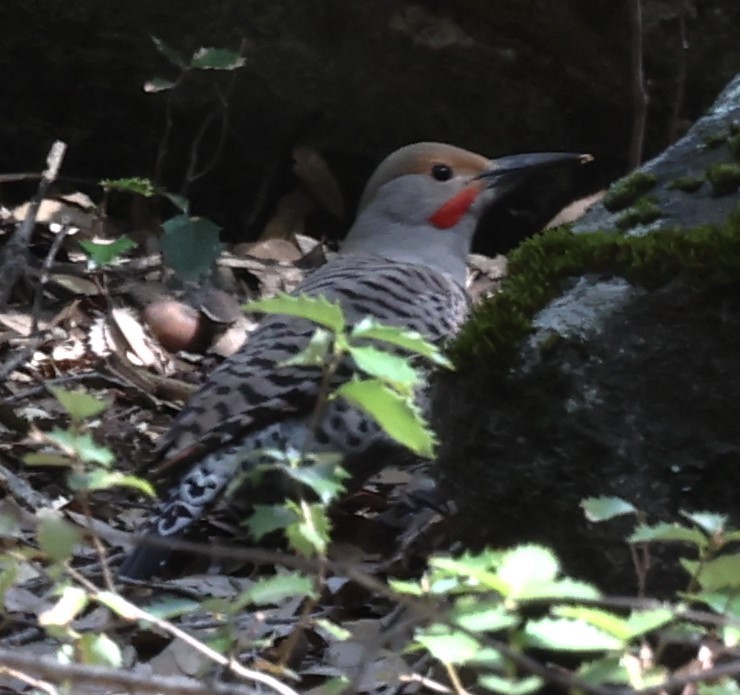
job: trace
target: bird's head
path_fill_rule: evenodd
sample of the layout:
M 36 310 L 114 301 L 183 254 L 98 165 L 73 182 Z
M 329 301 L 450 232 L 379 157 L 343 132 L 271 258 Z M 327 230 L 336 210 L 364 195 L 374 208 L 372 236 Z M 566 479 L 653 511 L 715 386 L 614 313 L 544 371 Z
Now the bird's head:
M 377 255 L 390 260 L 428 266 L 451 275 L 461 283 L 465 276 L 465 264 L 477 223 L 486 208 L 512 191 L 534 172 L 579 160 L 586 161 L 587 155 L 556 153 L 519 155 L 492 160 L 475 153 L 448 144 L 425 142 L 406 146 L 389 155 L 377 168 L 367 183 L 359 205 L 358 215 L 342 247 L 343 253 L 365 253 Z

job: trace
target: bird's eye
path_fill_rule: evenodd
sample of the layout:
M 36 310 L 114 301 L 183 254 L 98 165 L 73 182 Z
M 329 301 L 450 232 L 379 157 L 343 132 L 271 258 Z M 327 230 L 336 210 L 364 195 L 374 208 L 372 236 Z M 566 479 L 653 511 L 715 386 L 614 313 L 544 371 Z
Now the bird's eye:
M 437 163 L 432 166 L 431 171 L 432 176 L 435 180 L 440 181 L 447 181 L 453 177 L 453 172 L 452 168 L 448 165 L 443 163 Z

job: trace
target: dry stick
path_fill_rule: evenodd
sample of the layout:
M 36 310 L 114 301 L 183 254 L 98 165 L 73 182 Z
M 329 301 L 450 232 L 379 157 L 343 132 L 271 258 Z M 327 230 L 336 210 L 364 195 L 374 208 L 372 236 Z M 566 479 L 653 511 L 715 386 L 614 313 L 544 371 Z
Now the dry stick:
M 0 667 L 0 673 L 5 673 L 10 677 L 18 680 L 40 691 L 46 692 L 49 695 L 59 695 L 59 691 L 50 684 L 32 677 L 21 671 L 12 668 Z
M 25 673 L 32 673 L 51 681 L 92 684 L 101 687 L 140 693 L 158 693 L 162 695 L 256 695 L 257 690 L 242 686 L 233 686 L 210 683 L 193 683 L 192 679 L 181 677 L 162 677 L 145 673 L 140 675 L 126 670 L 84 665 L 73 663 L 64 664 L 51 657 L 46 657 L 17 650 L 0 649 L 0 670 L 7 672 L 11 669 Z
M 68 225 L 64 225 L 55 238 L 44 261 L 39 279 L 35 289 L 32 313 L 32 322 L 31 333 L 34 334 L 38 332 L 38 325 L 42 299 L 44 290 L 49 278 L 51 266 L 63 242 L 70 232 L 72 228 Z
M 18 226 L 13 236 L 0 253 L 0 308 L 6 305 L 16 283 L 25 272 L 27 266 L 28 250 L 35 222 L 40 206 L 46 195 L 52 182 L 57 178 L 66 150 L 66 144 L 61 141 L 55 141 L 50 150 L 47 159 L 47 166 L 42 175 L 36 194 L 32 199 L 25 218 Z
M 629 155 L 629 170 L 637 168 L 642 161 L 648 102 L 648 95 L 645 83 L 643 48 L 643 33 L 642 0 L 628 0 L 630 13 L 631 45 L 631 66 L 633 106 L 634 111 L 632 131 Z
M 281 695 L 299 695 L 295 691 L 268 674 L 245 668 L 233 658 L 227 658 L 167 620 L 161 619 L 147 612 L 120 596 L 116 594 L 116 603 L 126 611 L 118 614 L 129 620 L 144 621 L 158 627 L 169 634 L 185 643 L 214 662 L 226 668 L 236 675 L 244 679 L 261 683 L 272 689 Z M 78 572 L 68 565 L 64 569 L 91 594 L 93 598 L 103 605 L 108 605 L 108 601 L 100 595 L 98 588 Z

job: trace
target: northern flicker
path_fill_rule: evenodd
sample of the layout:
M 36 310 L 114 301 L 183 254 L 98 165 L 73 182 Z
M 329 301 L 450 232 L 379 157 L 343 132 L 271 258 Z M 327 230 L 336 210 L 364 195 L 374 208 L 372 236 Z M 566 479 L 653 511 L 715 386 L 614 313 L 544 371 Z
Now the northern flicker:
M 492 160 L 447 144 L 418 143 L 401 148 L 386 158 L 371 176 L 360 201 L 358 215 L 337 257 L 310 275 L 295 292 L 339 302 L 350 324 L 370 315 L 382 323 L 416 331 L 438 345 L 456 334 L 467 314 L 469 301 L 465 291 L 466 263 L 476 225 L 486 207 L 502 201 L 532 175 L 584 160 L 584 155 L 561 153 L 520 155 Z M 388 445 L 388 440 L 374 421 L 339 398 L 329 402 L 318 425 L 311 429 L 309 423 L 320 387 L 321 371 L 318 367 L 285 366 L 285 362 L 305 348 L 316 327 L 308 321 L 271 314 L 264 319 L 243 348 L 217 368 L 184 408 L 158 446 L 161 459 L 185 469 L 145 532 L 162 537 L 181 535 L 216 500 L 230 481 L 255 458 L 250 452 L 308 444 L 306 451 L 340 453 L 352 474 L 354 461 L 371 459 L 373 450 Z M 124 561 L 119 574 L 131 578 L 146 578 L 157 570 L 169 553 L 164 548 L 141 545 Z M 375 463 L 361 472 L 369 475 L 383 466 L 383 457 L 375 457 Z M 350 378 L 349 369 L 340 378 Z

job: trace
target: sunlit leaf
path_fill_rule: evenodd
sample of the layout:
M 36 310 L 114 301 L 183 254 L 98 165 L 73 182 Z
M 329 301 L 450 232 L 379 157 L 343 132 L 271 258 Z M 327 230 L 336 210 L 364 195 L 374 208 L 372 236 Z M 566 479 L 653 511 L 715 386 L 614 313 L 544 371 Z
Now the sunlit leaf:
M 47 388 L 67 412 L 74 422 L 80 422 L 96 416 L 104 411 L 109 407 L 110 403 L 98 397 L 81 390 L 73 391 L 54 386 L 48 386 Z
M 172 80 L 160 77 L 153 77 L 145 82 L 143 88 L 146 93 L 156 93 L 172 89 L 176 83 Z
M 359 370 L 401 390 L 411 391 L 421 380 L 421 374 L 410 363 L 408 358 L 395 355 L 371 346 L 354 347 L 350 346 L 348 350 Z
M 311 337 L 308 345 L 303 350 L 293 357 L 281 363 L 281 366 L 314 366 L 323 367 L 326 363 L 327 357 L 330 352 L 334 338 L 334 334 L 330 331 L 319 328 L 318 327 Z
M 69 487 L 74 490 L 96 490 L 109 489 L 115 487 L 125 487 L 130 488 L 152 497 L 157 497 L 156 492 L 150 482 L 137 476 L 125 474 L 118 471 L 109 471 L 98 469 L 88 472 L 71 474 L 68 480 Z
M 256 540 L 260 540 L 264 536 L 277 530 L 282 530 L 297 522 L 298 516 L 293 510 L 288 509 L 281 505 L 254 505 L 254 510 L 252 514 L 245 523 L 250 533 Z
M 381 381 L 376 379 L 355 380 L 342 384 L 335 393 L 370 415 L 388 435 L 420 456 L 430 458 L 434 456 L 435 439 L 431 430 L 413 403 L 392 390 Z
M 330 526 L 327 507 L 320 504 L 305 504 L 304 509 L 304 514 L 299 516 L 299 520 L 285 529 L 286 537 L 291 547 L 302 555 L 311 556 L 318 554 L 324 555 L 328 546 Z
M 80 660 L 84 664 L 96 666 L 105 666 L 115 668 L 120 668 L 123 662 L 121 650 L 115 642 L 105 634 L 87 633 L 78 640 L 76 645 Z
M 88 603 L 88 598 L 86 593 L 82 588 L 68 586 L 63 589 L 60 597 L 52 607 L 42 612 L 38 618 L 39 624 L 46 626 L 54 625 L 59 626 L 67 626 L 85 609 Z
M 681 515 L 690 520 L 709 535 L 715 535 L 724 532 L 727 525 L 728 519 L 727 515 L 705 511 L 701 512 L 691 512 L 681 511 Z
M 630 503 L 618 497 L 593 497 L 582 500 L 581 506 L 588 521 L 595 522 L 602 522 L 623 515 L 636 513 L 636 508 Z
M 150 179 L 138 177 L 131 178 L 111 179 L 104 179 L 99 184 L 107 191 L 113 190 L 141 195 L 148 198 L 156 195 L 157 190 L 153 183 Z
M 325 297 L 312 297 L 305 295 L 293 295 L 281 294 L 274 297 L 266 298 L 249 302 L 243 306 L 245 311 L 250 312 L 280 314 L 302 318 L 325 327 L 337 334 L 342 333 L 345 327 L 345 321 L 341 307 L 337 303 L 328 301 Z
M 355 325 L 351 332 L 351 339 L 372 339 L 388 343 L 422 356 L 428 359 L 439 366 L 452 368 L 452 363 L 443 355 L 438 347 L 428 341 L 419 333 L 395 327 L 380 324 L 373 318 L 367 317 Z
M 259 580 L 244 593 L 243 600 L 259 606 L 278 603 L 286 598 L 315 596 L 315 589 L 313 580 L 307 576 L 296 573 L 287 573 Z
M 138 244 L 128 237 L 124 235 L 114 241 L 107 243 L 101 243 L 88 240 L 82 240 L 78 243 L 87 254 L 95 267 L 105 266 L 115 260 L 124 253 L 138 246 Z
M 191 63 L 192 68 L 204 69 L 233 70 L 245 66 L 245 59 L 237 53 L 226 49 L 205 47 L 201 47 L 193 56 Z
M 114 454 L 107 448 L 94 441 L 90 433 L 86 432 L 82 433 L 76 433 L 70 430 L 65 430 L 55 429 L 46 435 L 52 441 L 56 443 L 65 451 L 71 451 L 83 461 L 90 463 L 96 463 L 108 467 L 114 462 L 115 458 Z
M 708 539 L 701 531 L 695 528 L 691 528 L 674 523 L 660 523 L 653 526 L 641 525 L 634 531 L 628 539 L 629 543 L 652 542 L 658 541 L 665 542 L 685 542 L 695 545 L 700 548 L 705 548 L 708 544 Z
M 433 656 L 443 663 L 462 664 L 472 659 L 481 648 L 480 643 L 472 637 L 464 633 L 451 630 L 447 627 L 442 625 L 433 625 L 416 634 L 416 641 L 423 645 Z
M 511 679 L 505 678 L 492 674 L 478 676 L 478 683 L 488 690 L 505 695 L 527 695 L 539 691 L 545 682 L 540 678 L 536 676 L 530 676 L 519 679 Z
M 616 650 L 622 647 L 623 641 L 581 620 L 542 618 L 543 619 L 529 621 L 524 630 L 524 637 L 530 646 L 558 651 L 581 651 L 585 652 L 607 650 Z
M 282 469 L 286 475 L 314 491 L 324 504 L 327 504 L 346 489 L 342 481 L 350 477 L 349 473 L 334 462 L 321 462 L 310 465 L 303 465 L 296 467 L 286 467 Z

